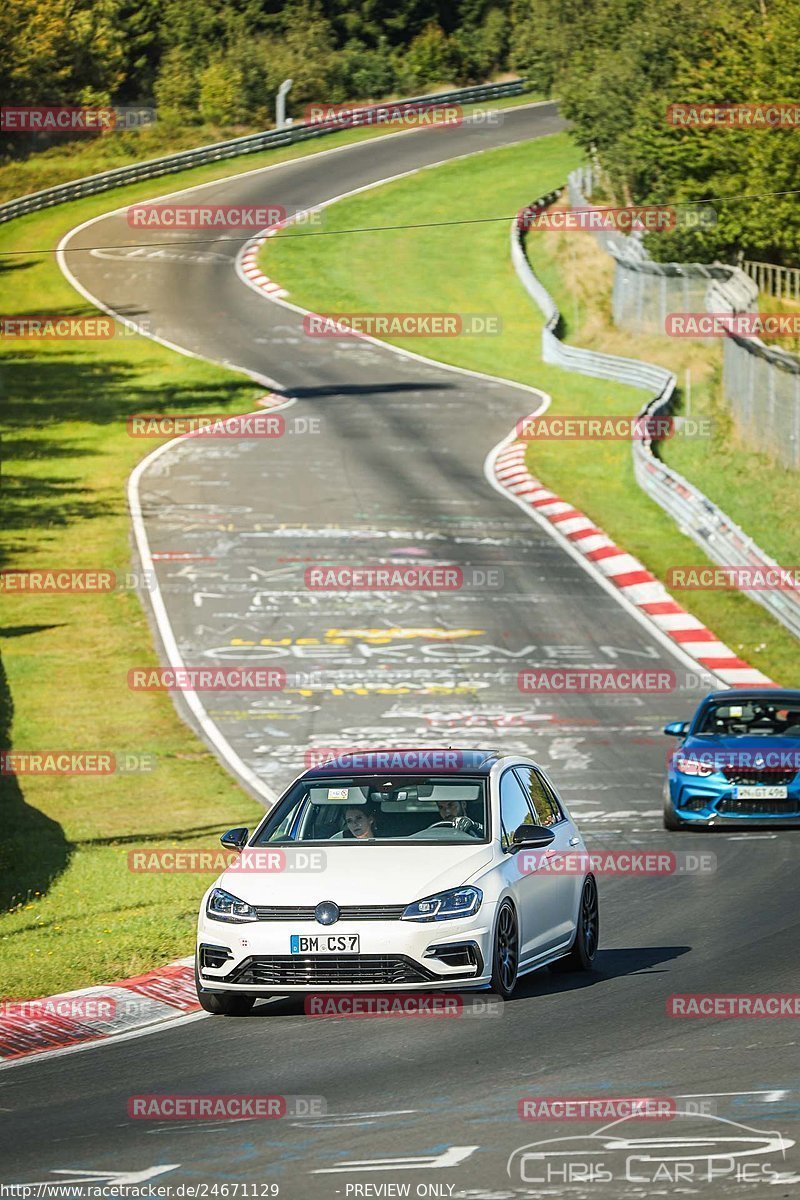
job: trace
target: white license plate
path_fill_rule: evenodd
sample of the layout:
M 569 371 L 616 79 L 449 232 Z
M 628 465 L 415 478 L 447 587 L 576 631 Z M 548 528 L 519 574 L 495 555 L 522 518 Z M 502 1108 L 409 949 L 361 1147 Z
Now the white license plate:
M 290 953 L 295 954 L 347 954 L 360 953 L 360 935 L 290 935 Z
M 787 798 L 788 791 L 786 786 L 740 786 L 734 787 L 734 798 L 739 799 L 778 799 Z

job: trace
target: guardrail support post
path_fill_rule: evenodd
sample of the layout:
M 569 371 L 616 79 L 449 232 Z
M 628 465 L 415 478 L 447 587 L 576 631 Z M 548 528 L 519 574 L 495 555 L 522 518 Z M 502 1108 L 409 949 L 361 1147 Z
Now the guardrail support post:
M 285 108 L 286 96 L 293 83 L 293 79 L 287 79 L 281 84 L 276 96 L 276 129 L 280 130 L 286 127 L 286 123 Z

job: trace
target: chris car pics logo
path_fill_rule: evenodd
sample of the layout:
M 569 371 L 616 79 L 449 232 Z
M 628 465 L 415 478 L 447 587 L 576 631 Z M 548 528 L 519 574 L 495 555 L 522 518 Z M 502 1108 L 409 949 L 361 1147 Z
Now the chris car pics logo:
M 515 1150 L 507 1160 L 507 1174 L 514 1183 L 560 1188 L 615 1182 L 618 1195 L 642 1195 L 642 1189 L 685 1187 L 690 1190 L 699 1185 L 740 1183 L 779 1185 L 797 1178 L 797 1165 L 786 1161 L 787 1152 L 796 1142 L 777 1131 L 755 1128 L 711 1114 L 678 1110 L 663 1131 L 645 1132 L 635 1116 L 613 1121 L 587 1135 L 550 1138 L 532 1142 Z

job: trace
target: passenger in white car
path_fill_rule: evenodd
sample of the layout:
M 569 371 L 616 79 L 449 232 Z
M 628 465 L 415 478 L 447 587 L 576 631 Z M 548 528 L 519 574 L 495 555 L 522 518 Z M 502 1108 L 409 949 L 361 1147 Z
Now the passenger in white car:
M 345 809 L 344 818 L 344 829 L 333 837 L 338 838 L 365 840 L 374 839 L 378 834 L 378 824 L 379 810 L 377 806 L 371 804 L 349 806 Z

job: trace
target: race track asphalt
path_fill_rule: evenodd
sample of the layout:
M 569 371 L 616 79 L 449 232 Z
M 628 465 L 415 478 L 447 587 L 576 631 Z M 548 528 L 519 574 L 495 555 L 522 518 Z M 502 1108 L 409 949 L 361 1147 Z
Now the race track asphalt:
M 205 1018 L 137 1038 L 0 1071 L 0 1148 L 7 1182 L 78 1180 L 81 1172 L 143 1172 L 169 1165 L 157 1183 L 254 1185 L 293 1200 L 409 1194 L 499 1199 L 520 1195 L 793 1195 L 800 1180 L 796 1020 L 671 1019 L 665 1007 L 671 993 L 791 992 L 796 985 L 800 880 L 795 864 L 798 833 L 674 835 L 661 829 L 660 802 L 667 739 L 658 732 L 665 721 L 689 715 L 702 692 L 686 664 L 484 477 L 485 456 L 538 401 L 528 389 L 442 369 L 371 343 L 304 337 L 301 314 L 258 295 L 235 274 L 233 243 L 171 248 L 168 256 L 138 253 L 124 216 L 114 213 L 75 232 L 66 244 L 68 266 L 86 293 L 189 351 L 251 372 L 291 398 L 283 438 L 179 442 L 144 472 L 139 493 L 168 618 L 185 664 L 278 666 L 287 672 L 288 687 L 269 696 L 219 693 L 205 699 L 209 718 L 265 790 L 279 791 L 303 766 L 308 748 L 360 744 L 490 746 L 531 753 L 551 771 L 592 847 L 712 851 L 718 864 L 712 874 L 601 879 L 602 945 L 596 975 L 577 979 L 539 972 L 497 1013 L 453 1019 L 309 1019 L 296 999 L 261 1004 L 248 1019 Z M 278 203 L 294 211 L 401 172 L 502 144 L 535 139 L 563 127 L 552 105 L 509 110 L 501 127 L 414 131 L 205 186 L 197 198 L 220 204 Z M 269 1121 L 148 1122 L 127 1117 L 128 1098 L 145 1093 L 235 1093 L 319 1097 L 326 1111 Z M 306 568 L 323 563 L 369 565 L 390 557 L 419 565 L 458 564 L 474 584 L 449 593 L 318 593 L 304 585 Z M 677 1107 L 703 1111 L 657 1123 L 636 1121 L 597 1136 L 603 1121 L 534 1123 L 518 1119 L 518 1101 L 529 1096 L 675 1097 Z M 516 685 L 521 667 L 651 667 L 676 671 L 677 687 L 666 694 L 524 695 Z M 561 1142 L 521 1167 L 508 1156 L 524 1144 L 577 1136 L 570 1168 Z M 676 1138 L 683 1176 L 667 1162 L 652 1138 Z M 480 572 L 501 572 L 502 586 L 483 587 Z M 774 1129 L 792 1145 L 782 1153 Z

